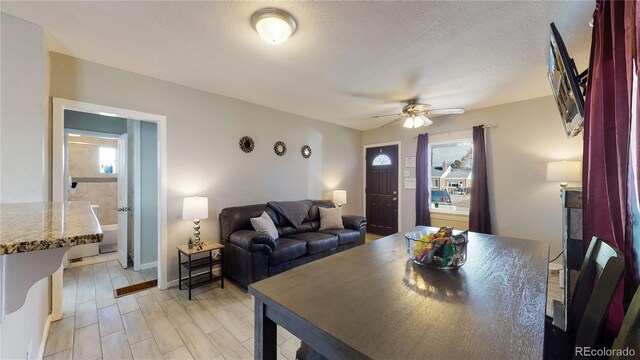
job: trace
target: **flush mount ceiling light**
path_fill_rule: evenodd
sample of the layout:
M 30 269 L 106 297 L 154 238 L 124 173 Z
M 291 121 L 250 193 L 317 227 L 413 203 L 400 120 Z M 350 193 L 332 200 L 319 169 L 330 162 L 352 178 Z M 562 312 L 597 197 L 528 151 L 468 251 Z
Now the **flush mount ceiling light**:
M 266 41 L 272 44 L 278 44 L 287 40 L 295 31 L 297 26 L 294 18 L 290 14 L 283 10 L 275 8 L 263 8 L 254 13 L 251 18 L 251 24 L 261 37 Z

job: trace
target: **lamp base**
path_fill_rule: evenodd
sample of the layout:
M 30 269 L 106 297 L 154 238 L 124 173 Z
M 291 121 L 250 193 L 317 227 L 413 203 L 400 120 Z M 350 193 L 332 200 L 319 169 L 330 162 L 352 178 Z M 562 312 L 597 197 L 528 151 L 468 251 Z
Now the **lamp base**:
M 200 246 L 200 219 L 194 219 L 194 245 L 199 246 Z

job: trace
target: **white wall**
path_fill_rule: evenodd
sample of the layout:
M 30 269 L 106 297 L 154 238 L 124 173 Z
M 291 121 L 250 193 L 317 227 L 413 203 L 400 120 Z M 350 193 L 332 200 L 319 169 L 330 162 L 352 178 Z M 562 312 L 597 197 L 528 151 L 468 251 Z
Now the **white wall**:
M 0 202 L 40 202 L 49 200 L 49 146 L 50 142 L 49 109 L 49 59 L 43 31 L 41 27 L 1 13 L 0 23 L 1 63 L 0 77 L 1 87 L 0 138 Z M 0 359 L 25 359 L 30 346 L 29 359 L 35 359 L 42 340 L 42 336 L 49 310 L 49 278 L 43 278 L 31 288 L 23 307 L 5 317 L 0 328 L 1 339 Z
M 28 359 L 36 359 L 43 339 L 43 332 L 47 318 L 49 314 L 49 302 L 48 298 L 49 288 L 49 278 L 44 278 L 32 286 L 28 293 L 23 307 L 17 311 L 7 315 L 2 324 L 1 351 L 0 358 L 5 359 L 27 359 L 27 353 L 29 353 Z
M 0 160 L 0 203 L 33 201 L 44 201 L 48 199 L 48 181 L 49 160 L 48 151 L 50 134 L 48 96 L 48 54 L 46 49 L 43 28 L 2 13 L 1 22 L 2 35 L 1 48 L 1 100 L 0 115 L 2 131 L 0 135 L 0 147 L 2 156 Z M 36 141 L 25 141 L 25 139 L 36 139 Z
M 362 132 L 363 145 L 391 141 L 402 141 L 402 156 L 415 155 L 417 142 L 412 136 L 422 132 L 436 133 L 469 128 L 481 124 L 498 125 L 486 131 L 488 165 L 488 181 L 491 203 L 492 228 L 495 234 L 519 238 L 550 241 L 550 255 L 554 257 L 561 252 L 562 217 L 559 184 L 546 181 L 546 162 L 563 159 L 580 160 L 582 152 L 582 136 L 566 139 L 554 99 L 550 96 L 472 111 L 459 115 L 434 117 L 434 125 L 416 130 L 408 130 L 400 126 Z M 415 221 L 415 191 L 401 189 L 403 218 L 400 227 L 403 231 L 411 229 Z M 438 135 L 437 139 L 443 139 L 448 135 Z M 460 136 L 459 132 L 450 136 Z M 430 136 L 431 142 L 437 138 Z
M 286 200 L 331 198 L 331 190 L 339 188 L 348 190 L 349 203 L 344 207 L 345 213 L 360 214 L 362 210 L 361 132 L 346 128 L 182 86 L 59 54 L 51 53 L 51 96 L 163 115 L 167 117 L 168 184 L 168 227 L 169 281 L 177 278 L 175 246 L 185 243 L 192 230 L 192 222 L 181 219 L 183 197 L 195 195 L 208 196 L 210 200 L 210 217 L 201 222 L 202 239 L 218 241 L 218 212 L 225 207 L 261 203 L 271 200 Z M 243 135 L 253 136 L 257 147 L 252 154 L 244 154 L 237 145 Z M 278 140 L 284 141 L 288 148 L 286 155 L 278 158 L 271 147 Z M 305 144 L 311 145 L 313 153 L 310 159 L 301 158 L 300 149 Z

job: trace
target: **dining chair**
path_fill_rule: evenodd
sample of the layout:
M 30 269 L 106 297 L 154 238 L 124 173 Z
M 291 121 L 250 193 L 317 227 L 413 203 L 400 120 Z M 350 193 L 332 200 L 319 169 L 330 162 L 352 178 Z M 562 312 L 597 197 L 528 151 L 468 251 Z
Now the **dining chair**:
M 594 236 L 591 241 L 584 258 L 569 308 L 566 333 L 547 321 L 545 328 L 544 359 L 579 359 L 575 351 L 576 347 L 589 347 L 593 348 L 598 344 L 608 309 L 616 288 L 622 276 L 624 265 L 622 258 L 617 250 L 613 248 L 600 239 Z
M 623 350 L 626 348 L 631 348 L 638 352 L 638 345 L 640 345 L 640 285 L 636 291 L 634 296 L 628 308 L 624 318 L 618 335 L 614 341 L 612 348 L 614 350 Z M 619 352 L 614 351 L 608 360 L 617 360 L 623 358 Z

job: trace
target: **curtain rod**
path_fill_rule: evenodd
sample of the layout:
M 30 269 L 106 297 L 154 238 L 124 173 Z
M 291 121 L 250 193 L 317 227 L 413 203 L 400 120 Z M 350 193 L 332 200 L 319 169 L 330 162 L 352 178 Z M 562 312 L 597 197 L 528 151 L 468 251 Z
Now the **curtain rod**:
M 472 128 L 465 128 L 467 129 L 462 129 L 447 131 L 440 132 L 434 133 L 427 133 L 430 135 L 434 135 L 447 134 L 459 132 L 468 131 L 472 130 Z M 481 125 L 486 129 L 497 128 L 497 125 Z M 418 135 L 414 135 L 413 137 L 412 135 L 412 139 L 417 139 L 418 137 Z

